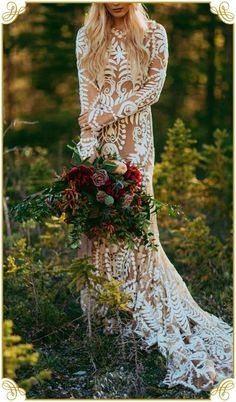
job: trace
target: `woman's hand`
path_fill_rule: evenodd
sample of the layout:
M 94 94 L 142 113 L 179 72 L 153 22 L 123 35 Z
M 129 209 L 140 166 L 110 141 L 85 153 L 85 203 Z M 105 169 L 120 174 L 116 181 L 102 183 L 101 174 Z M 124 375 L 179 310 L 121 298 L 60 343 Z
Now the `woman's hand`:
M 100 110 L 95 116 L 96 124 L 97 122 L 98 126 L 102 127 L 108 124 L 113 121 L 113 117 L 112 113 L 106 111 Z M 92 120 L 90 125 L 89 118 L 89 113 L 92 111 L 83 111 L 85 112 L 81 113 L 78 119 L 79 124 L 82 130 L 83 129 L 93 128 L 93 124 Z
M 81 130 L 81 134 L 83 138 L 89 138 L 93 137 L 93 135 L 91 127 L 86 127 L 88 128 L 82 128 Z
M 81 129 L 81 139 L 79 143 L 81 144 L 82 148 L 83 149 L 88 143 L 90 139 L 91 141 L 94 137 L 94 135 L 91 128 L 89 127 L 85 129 Z M 98 157 L 99 156 L 97 151 L 95 147 L 94 146 L 93 151 L 89 159 L 89 162 L 92 163 L 93 163 L 94 159 Z M 84 145 L 84 146 L 82 145 L 83 143 Z M 84 157 L 86 157 L 85 154 Z

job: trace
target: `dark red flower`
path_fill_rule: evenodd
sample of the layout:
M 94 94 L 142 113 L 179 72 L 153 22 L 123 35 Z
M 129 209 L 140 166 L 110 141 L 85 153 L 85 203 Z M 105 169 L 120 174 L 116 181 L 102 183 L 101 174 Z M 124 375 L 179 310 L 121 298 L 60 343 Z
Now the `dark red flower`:
M 106 187 L 112 185 L 113 183 L 111 179 L 110 178 L 106 181 L 105 185 Z
M 126 192 L 126 190 L 127 189 L 123 188 L 117 191 L 117 197 L 118 199 L 124 196 Z
M 106 181 L 105 186 L 105 192 L 109 195 L 110 195 L 115 198 L 116 191 L 115 190 L 113 181 L 110 178 Z
M 106 186 L 106 192 L 107 194 L 112 196 L 115 197 L 115 191 L 113 185 L 110 185 Z
M 131 163 L 129 160 L 127 163 L 127 171 L 124 176 L 125 180 L 133 180 L 137 186 L 139 186 L 141 185 L 142 177 L 141 171 L 136 167 L 131 165 Z
M 92 180 L 91 178 L 94 173 L 94 168 L 92 167 L 88 167 L 84 165 L 81 165 L 77 167 L 73 167 L 67 174 L 66 177 L 68 180 L 72 180 L 77 183 L 78 186 L 81 187 L 86 186 L 86 187 L 92 184 Z
M 125 188 L 117 189 L 115 187 L 113 183 L 111 182 L 110 184 L 106 185 L 106 192 L 107 194 L 112 196 L 115 199 L 119 199 L 126 193 L 126 189 Z

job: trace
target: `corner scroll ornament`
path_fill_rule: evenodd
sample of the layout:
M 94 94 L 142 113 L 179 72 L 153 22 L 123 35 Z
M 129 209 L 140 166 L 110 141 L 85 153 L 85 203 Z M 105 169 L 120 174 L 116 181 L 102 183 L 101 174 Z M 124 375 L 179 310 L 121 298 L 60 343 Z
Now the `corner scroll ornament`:
M 210 2 L 210 11 L 213 13 L 218 15 L 218 16 L 221 20 L 222 21 L 227 24 L 233 24 L 235 21 L 235 2 L 231 0 L 225 1 L 219 0 L 215 0 Z
M 16 0 L 14 1 L 4 1 L 5 5 L 6 6 L 2 5 L 1 10 L 2 11 L 1 18 L 3 24 L 9 24 L 16 20 L 16 19 L 20 14 L 24 13 L 25 9 L 26 9 L 26 5 L 25 1 L 20 0 Z
M 227 401 L 236 400 L 236 396 L 235 379 L 231 378 L 227 378 L 220 382 L 220 384 L 214 389 L 210 391 L 210 400 L 214 402 L 223 401 Z
M 12 379 L 8 378 L 2 378 L 0 384 L 0 400 L 3 402 L 9 402 L 13 401 L 18 402 L 24 402 L 26 399 L 26 394 L 25 390 L 19 387 Z

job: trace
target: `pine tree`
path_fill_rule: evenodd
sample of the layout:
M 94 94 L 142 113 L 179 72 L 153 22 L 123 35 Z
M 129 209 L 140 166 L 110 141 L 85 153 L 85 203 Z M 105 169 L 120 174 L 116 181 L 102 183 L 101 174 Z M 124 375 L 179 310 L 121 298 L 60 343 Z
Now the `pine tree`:
M 197 177 L 196 172 L 199 162 L 200 156 L 197 150 L 193 146 L 196 142 L 196 140 L 192 138 L 190 129 L 185 127 L 184 123 L 181 119 L 177 119 L 175 122 L 173 127 L 168 130 L 166 145 L 162 154 L 160 163 L 155 164 L 153 180 L 155 196 L 162 201 L 172 204 L 178 204 L 189 218 L 199 215 L 199 206 L 201 202 L 201 197 L 202 185 L 200 181 Z
M 201 166 L 204 172 L 205 178 L 203 179 L 204 189 L 204 206 L 207 213 L 208 221 L 209 225 L 213 228 L 215 233 L 224 239 L 230 231 L 232 227 L 232 201 L 233 197 L 232 190 L 232 148 L 229 144 L 230 140 L 229 133 L 225 130 L 218 129 L 213 133 L 214 143 L 210 145 L 205 143 L 203 146 L 203 150 L 201 154 Z

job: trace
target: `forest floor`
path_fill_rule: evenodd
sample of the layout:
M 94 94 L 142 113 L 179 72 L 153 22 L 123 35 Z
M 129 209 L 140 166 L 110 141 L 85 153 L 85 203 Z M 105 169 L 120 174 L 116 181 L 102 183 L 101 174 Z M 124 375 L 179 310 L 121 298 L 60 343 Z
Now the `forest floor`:
M 196 393 L 181 385 L 170 388 L 157 385 L 164 379 L 166 372 L 165 359 L 159 352 L 157 347 L 153 346 L 151 352 L 139 350 L 134 353 L 134 358 L 129 359 L 127 347 L 123 351 L 117 345 L 116 335 L 105 335 L 101 329 L 97 328 L 90 339 L 87 332 L 87 325 L 81 314 L 66 326 L 57 329 L 52 333 L 34 340 L 34 345 L 41 355 L 41 359 L 38 368 L 42 369 L 49 368 L 53 371 L 51 380 L 33 386 L 27 394 L 27 398 L 31 399 L 42 398 L 95 399 L 210 399 L 210 392 L 204 392 Z M 232 302 L 227 306 L 219 306 L 217 298 L 209 297 L 207 292 L 198 299 L 195 295 L 195 299 L 202 307 L 208 306 L 207 311 L 214 313 L 232 325 Z

